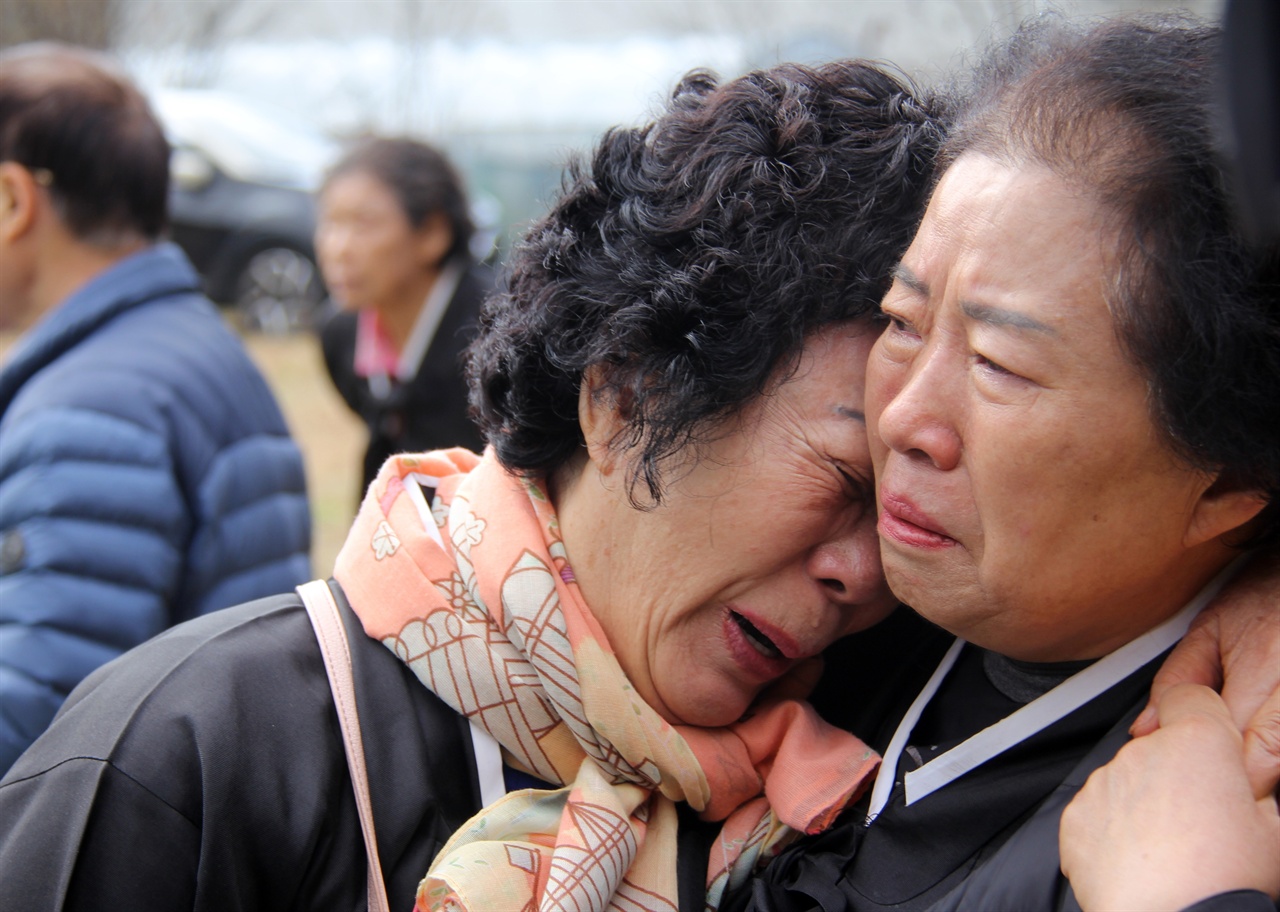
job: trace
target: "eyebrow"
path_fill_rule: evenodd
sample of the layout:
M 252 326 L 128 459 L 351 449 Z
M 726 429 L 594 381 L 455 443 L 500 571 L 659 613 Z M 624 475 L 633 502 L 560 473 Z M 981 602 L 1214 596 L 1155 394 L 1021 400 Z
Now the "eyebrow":
M 1007 327 L 1032 331 L 1055 338 L 1059 334 L 1053 327 L 1022 313 L 990 305 L 967 301 L 961 301 L 959 306 L 962 313 L 972 320 L 990 325 Z
M 908 287 L 912 291 L 922 296 L 928 296 L 929 288 L 927 284 L 904 264 L 900 263 L 892 270 L 892 278 Z
M 1032 331 L 1056 338 L 1058 334 L 1054 328 L 1025 314 L 991 305 L 968 301 L 961 301 L 960 306 L 961 312 L 970 319 L 993 326 L 1002 326 Z M 893 270 L 893 278 L 920 296 L 928 297 L 930 290 L 928 284 L 900 262 Z

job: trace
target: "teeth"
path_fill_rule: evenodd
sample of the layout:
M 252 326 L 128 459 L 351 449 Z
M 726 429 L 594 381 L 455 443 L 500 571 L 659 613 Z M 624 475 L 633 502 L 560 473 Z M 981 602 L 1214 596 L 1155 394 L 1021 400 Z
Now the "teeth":
M 770 658 L 781 658 L 782 654 L 772 641 L 742 616 L 735 612 L 731 612 L 733 618 L 740 628 L 746 635 L 749 642 L 762 654 Z

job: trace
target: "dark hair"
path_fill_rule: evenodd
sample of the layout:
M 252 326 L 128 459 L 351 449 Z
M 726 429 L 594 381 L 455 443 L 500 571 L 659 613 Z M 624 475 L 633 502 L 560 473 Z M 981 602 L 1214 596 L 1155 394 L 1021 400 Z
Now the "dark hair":
M 504 466 L 517 472 L 545 477 L 569 459 L 583 443 L 576 407 L 585 370 L 598 365 L 607 388 L 626 408 L 627 428 L 615 444 L 639 449 L 632 486 L 642 479 L 654 504 L 662 499 L 662 461 L 708 439 L 719 423 L 765 392 L 777 369 L 798 353 L 808 335 L 824 325 L 872 315 L 923 210 L 928 178 L 942 132 L 939 120 L 902 80 L 867 62 L 840 62 L 813 69 L 785 64 L 719 85 L 708 72 L 690 72 L 677 87 L 665 111 L 650 125 L 606 132 L 589 164 L 571 163 L 560 198 L 511 255 L 508 289 L 488 301 L 468 365 L 473 412 Z
M 376 178 L 393 192 L 412 227 L 420 229 L 431 214 L 442 213 L 448 221 L 454 240 L 444 259 L 469 255 L 469 247 L 474 228 L 461 178 L 444 154 L 426 143 L 406 138 L 370 138 L 361 141 L 344 155 L 326 174 L 322 189 L 338 177 L 353 172 L 364 172 Z
M 1148 380 L 1152 416 L 1173 451 L 1192 467 L 1221 474 L 1226 485 L 1262 491 L 1270 503 L 1260 524 L 1259 537 L 1274 532 L 1280 480 L 1280 257 L 1277 250 L 1250 246 L 1234 218 L 1217 145 L 1214 74 L 1222 40 L 1220 29 L 1184 16 L 1134 16 L 1098 22 L 1069 22 L 1052 15 L 1032 20 L 977 68 L 969 102 L 958 111 L 955 129 L 939 160 L 942 169 L 966 151 L 1044 166 L 1093 195 L 1111 215 L 1118 243 L 1109 279 L 1111 306 L 1122 342 Z
M 35 43 L 12 48 L 0 54 L 0 161 L 13 161 L 32 171 L 46 171 L 50 177 L 49 194 L 61 220 L 74 235 L 85 242 L 110 246 L 139 237 L 155 241 L 166 226 L 170 147 L 143 94 L 117 70 L 112 60 L 98 53 L 55 43 Z

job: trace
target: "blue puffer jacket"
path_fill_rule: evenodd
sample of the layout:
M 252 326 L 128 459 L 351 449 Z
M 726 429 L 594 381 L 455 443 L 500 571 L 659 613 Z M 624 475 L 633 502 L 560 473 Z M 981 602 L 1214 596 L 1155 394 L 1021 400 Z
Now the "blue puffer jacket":
M 72 688 L 92 670 L 178 621 L 289 588 L 309 577 L 310 524 L 302 461 L 272 394 L 240 343 L 199 291 L 197 277 L 180 249 L 165 243 L 127 258 L 84 285 L 21 338 L 0 369 L 0 775 L 44 729 Z

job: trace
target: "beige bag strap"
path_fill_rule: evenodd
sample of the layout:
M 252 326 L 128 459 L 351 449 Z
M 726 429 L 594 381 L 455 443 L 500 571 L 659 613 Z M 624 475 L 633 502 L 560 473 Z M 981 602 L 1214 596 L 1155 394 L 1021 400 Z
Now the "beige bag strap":
M 358 716 L 349 646 L 340 611 L 327 582 L 323 580 L 314 580 L 296 587 L 316 633 L 337 709 L 366 848 L 368 863 L 368 907 L 371 912 L 390 912 L 378 854 L 366 767 Z

